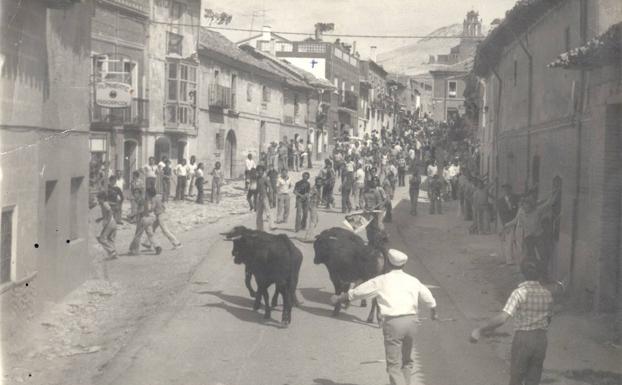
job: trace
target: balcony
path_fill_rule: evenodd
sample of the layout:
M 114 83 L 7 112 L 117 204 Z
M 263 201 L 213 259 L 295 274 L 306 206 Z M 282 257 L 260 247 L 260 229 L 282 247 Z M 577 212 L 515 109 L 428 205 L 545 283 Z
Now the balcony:
M 210 84 L 208 90 L 208 105 L 211 107 L 216 107 L 224 109 L 232 108 L 232 99 L 231 88 L 215 84 Z
M 340 91 L 339 94 L 339 107 L 343 109 L 349 109 L 347 110 L 357 111 L 358 101 L 358 95 L 351 91 Z
M 140 127 L 147 127 L 149 124 L 149 99 L 133 98 L 130 107 L 124 108 L 110 108 L 102 107 L 94 103 L 91 105 L 91 123 L 100 123 L 112 125 L 120 125 Z
M 170 102 L 165 105 L 165 123 L 166 129 L 179 130 L 194 130 L 196 127 L 196 117 L 195 113 L 196 109 L 191 105 L 183 103 Z

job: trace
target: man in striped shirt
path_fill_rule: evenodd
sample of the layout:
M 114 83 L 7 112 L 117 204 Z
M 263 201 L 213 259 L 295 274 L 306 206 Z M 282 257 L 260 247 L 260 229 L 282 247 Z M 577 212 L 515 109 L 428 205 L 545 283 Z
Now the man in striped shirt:
M 474 329 L 469 340 L 474 343 L 478 341 L 481 335 L 486 335 L 507 322 L 509 317 L 513 317 L 515 331 L 512 343 L 511 352 L 510 385 L 538 385 L 540 381 L 547 347 L 547 330 L 551 321 L 554 296 L 559 290 L 563 290 L 564 286 L 560 281 L 553 286 L 549 287 L 540 283 L 541 276 L 539 267 L 535 261 L 527 259 L 521 263 L 521 271 L 525 279 L 512 293 L 508 299 L 502 311 L 492 318 L 488 320 L 484 326 Z

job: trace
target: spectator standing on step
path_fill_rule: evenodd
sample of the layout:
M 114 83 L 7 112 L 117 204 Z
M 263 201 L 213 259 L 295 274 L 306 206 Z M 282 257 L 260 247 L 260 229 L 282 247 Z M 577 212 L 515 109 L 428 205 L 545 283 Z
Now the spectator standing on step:
M 192 155 L 189 162 L 187 166 L 187 174 L 188 194 L 189 198 L 194 196 L 193 191 L 193 189 L 195 185 L 195 177 L 196 179 L 195 172 L 197 167 L 196 160 L 196 156 Z

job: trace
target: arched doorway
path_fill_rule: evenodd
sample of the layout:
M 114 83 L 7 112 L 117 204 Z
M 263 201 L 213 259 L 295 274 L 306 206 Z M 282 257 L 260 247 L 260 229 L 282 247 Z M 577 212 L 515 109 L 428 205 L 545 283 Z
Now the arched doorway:
M 128 189 L 132 174 L 137 168 L 137 160 L 138 162 L 137 151 L 138 143 L 134 140 L 125 140 L 124 145 L 124 153 L 123 171 L 124 185 L 124 189 Z
M 157 139 L 155 143 L 154 157 L 156 158 L 157 162 L 159 162 L 162 158 L 164 156 L 168 157 L 170 159 L 171 144 L 170 140 L 166 137 L 162 136 Z
M 230 130 L 226 136 L 225 147 L 225 155 L 223 168 L 224 168 L 225 177 L 229 178 L 233 178 L 236 176 L 235 171 L 235 162 L 237 142 L 234 130 Z

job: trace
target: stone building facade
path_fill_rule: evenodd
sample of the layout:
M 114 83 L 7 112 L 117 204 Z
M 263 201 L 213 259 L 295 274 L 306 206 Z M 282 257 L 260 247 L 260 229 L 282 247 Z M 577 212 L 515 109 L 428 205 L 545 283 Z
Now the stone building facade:
M 89 100 L 91 14 L 94 8 L 91 1 L 65 1 L 61 2 L 8 0 L 0 3 L 2 37 L 0 89 L 0 207 L 2 211 L 0 222 L 0 305 L 2 334 L 12 333 L 40 308 L 41 302 L 58 300 L 85 280 L 90 274 L 91 264 L 88 247 L 89 116 L 84 102 Z
M 557 278 L 570 278 L 574 298 L 586 307 L 598 310 L 611 310 L 620 296 L 620 219 L 619 210 L 622 193 L 620 174 L 622 167 L 620 160 L 620 84 L 619 60 L 616 64 L 569 70 L 552 69 L 548 66 L 561 54 L 586 43 L 622 20 L 622 4 L 616 1 L 557 0 L 518 3 L 479 48 L 474 69 L 481 86 L 479 139 L 482 144 L 480 170 L 482 174 L 488 173 L 497 185 L 510 182 L 518 192 L 535 187 L 541 200 L 551 192 L 553 178 L 561 177 L 562 195 L 559 234 L 554 261 L 554 273 Z

